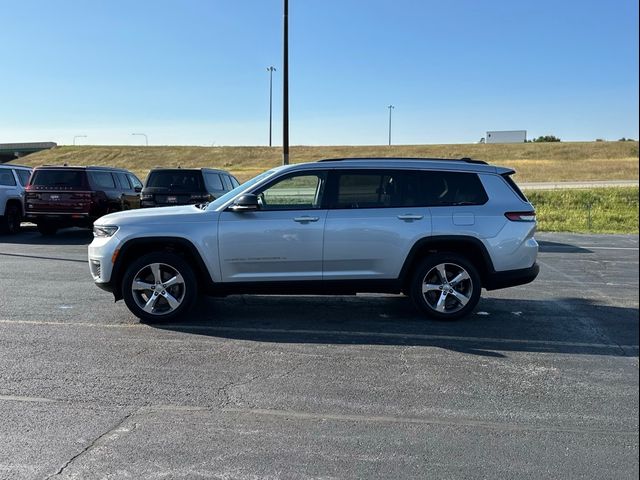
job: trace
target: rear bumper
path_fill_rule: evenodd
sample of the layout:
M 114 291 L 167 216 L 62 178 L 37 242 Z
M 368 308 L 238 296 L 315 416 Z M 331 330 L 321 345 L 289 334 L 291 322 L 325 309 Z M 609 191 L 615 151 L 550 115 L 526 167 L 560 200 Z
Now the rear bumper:
M 97 217 L 92 216 L 87 213 L 46 212 L 27 212 L 25 216 L 26 219 L 34 223 L 45 223 L 58 225 L 81 226 L 90 227 Z
M 538 276 L 540 268 L 538 264 L 534 263 L 531 267 L 523 269 L 502 271 L 494 272 L 487 274 L 483 286 L 487 290 L 493 290 L 526 284 L 531 282 Z

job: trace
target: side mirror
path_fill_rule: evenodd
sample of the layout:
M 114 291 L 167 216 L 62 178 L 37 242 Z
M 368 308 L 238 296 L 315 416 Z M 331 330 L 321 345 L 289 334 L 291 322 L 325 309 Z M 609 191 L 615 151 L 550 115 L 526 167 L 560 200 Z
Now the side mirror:
M 237 213 L 249 211 L 255 211 L 259 209 L 258 197 L 254 194 L 244 194 L 237 198 L 234 202 L 228 209 L 233 212 Z
M 136 186 L 135 188 L 134 186 L 134 190 L 136 193 L 140 193 L 142 191 L 142 187 Z

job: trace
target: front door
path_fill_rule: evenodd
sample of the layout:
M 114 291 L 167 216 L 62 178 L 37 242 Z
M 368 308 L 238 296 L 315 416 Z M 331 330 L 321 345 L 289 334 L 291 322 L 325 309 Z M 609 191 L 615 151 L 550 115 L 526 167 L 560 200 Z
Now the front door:
M 321 207 L 325 178 L 325 172 L 300 172 L 284 176 L 252 192 L 259 196 L 260 210 L 237 213 L 226 211 L 221 214 L 218 228 L 222 282 L 294 281 L 311 280 L 322 280 L 323 234 L 327 211 Z

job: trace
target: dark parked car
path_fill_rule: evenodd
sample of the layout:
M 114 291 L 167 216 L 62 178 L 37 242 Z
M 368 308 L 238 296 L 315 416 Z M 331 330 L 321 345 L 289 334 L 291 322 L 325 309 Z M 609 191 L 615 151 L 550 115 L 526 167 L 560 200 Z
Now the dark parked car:
M 127 170 L 107 167 L 44 166 L 35 168 L 26 189 L 26 219 L 37 224 L 38 230 L 44 235 L 53 235 L 58 229 L 73 226 L 91 228 L 96 219 L 106 214 L 118 211 L 139 208 L 142 183 L 135 175 Z
M 141 207 L 151 207 L 196 204 L 202 204 L 213 200 L 240 185 L 237 179 L 227 171 L 207 168 L 184 169 L 180 168 L 157 168 L 150 171 L 141 194 Z

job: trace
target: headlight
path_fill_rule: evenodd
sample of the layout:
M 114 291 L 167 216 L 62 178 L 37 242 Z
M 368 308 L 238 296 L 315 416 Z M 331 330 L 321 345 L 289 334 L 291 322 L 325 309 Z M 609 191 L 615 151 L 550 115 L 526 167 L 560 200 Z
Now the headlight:
M 93 233 L 94 237 L 110 237 L 114 235 L 118 229 L 118 227 L 116 226 L 99 226 L 95 225 L 93 229 Z

